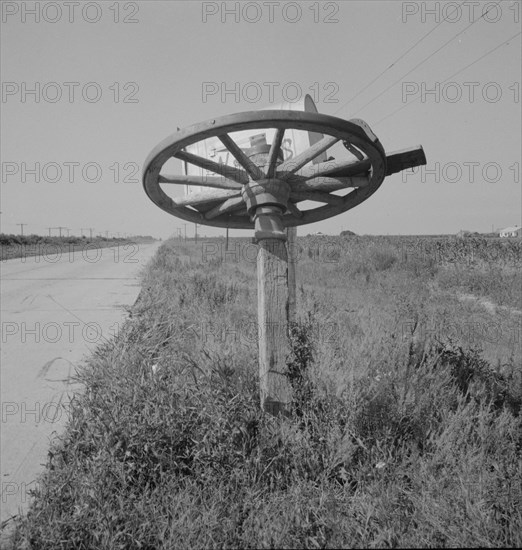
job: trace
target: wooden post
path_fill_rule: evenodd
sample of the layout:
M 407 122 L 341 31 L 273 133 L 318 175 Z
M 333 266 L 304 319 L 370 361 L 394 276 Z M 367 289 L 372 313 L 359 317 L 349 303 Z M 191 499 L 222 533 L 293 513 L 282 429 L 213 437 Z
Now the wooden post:
M 296 255 L 297 257 L 296 243 L 297 227 L 288 227 L 287 230 L 288 265 L 288 320 L 289 324 L 295 323 L 296 319 Z
M 288 256 L 285 242 L 277 239 L 264 239 L 259 241 L 259 252 L 257 260 L 258 295 L 259 372 L 260 376 L 260 390 L 261 402 L 264 409 L 274 415 L 283 414 L 288 414 L 292 397 L 291 388 L 287 376 L 287 362 L 290 352 L 287 317 L 288 313 L 288 288 L 287 284 L 288 268 Z
M 290 344 L 288 328 L 288 268 L 287 235 L 283 225 L 282 217 L 289 195 L 289 187 L 286 182 L 268 179 L 260 181 L 251 182 L 243 187 L 242 194 L 249 212 L 254 217 L 255 227 L 255 240 L 259 246 L 257 261 L 258 305 L 259 367 L 261 405 L 264 410 L 274 415 L 289 415 L 292 399 L 292 389 L 287 376 L 288 371 L 287 362 L 290 356 Z

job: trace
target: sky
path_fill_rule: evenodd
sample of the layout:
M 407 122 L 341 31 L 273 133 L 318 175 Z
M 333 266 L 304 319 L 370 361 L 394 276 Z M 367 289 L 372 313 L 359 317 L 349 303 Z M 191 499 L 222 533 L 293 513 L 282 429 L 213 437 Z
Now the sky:
M 81 228 L 93 228 L 95 233 L 151 235 L 164 238 L 177 233 L 185 222 L 160 210 L 146 196 L 141 183 L 141 169 L 146 156 L 160 141 L 180 128 L 228 114 L 274 107 L 282 101 L 296 101 L 311 94 L 320 113 L 345 119 L 364 118 L 388 152 L 422 144 L 428 161 L 425 168 L 389 176 L 371 198 L 348 212 L 298 229 L 298 235 L 320 232 L 333 235 L 347 229 L 359 234 L 453 234 L 462 229 L 481 232 L 522 223 L 521 165 L 521 1 L 431 1 L 244 2 L 154 1 L 110 2 L 1 2 L 1 232 L 8 233 L 26 233 L 48 234 L 49 227 L 63 226 L 79 236 Z M 222 235 L 223 228 L 199 227 L 198 234 Z M 237 235 L 248 235 L 249 231 L 232 231 Z

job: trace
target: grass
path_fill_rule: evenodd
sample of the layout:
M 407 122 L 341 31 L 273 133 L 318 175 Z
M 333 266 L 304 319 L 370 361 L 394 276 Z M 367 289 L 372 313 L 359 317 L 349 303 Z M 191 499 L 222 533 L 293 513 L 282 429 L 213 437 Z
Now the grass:
M 92 250 L 100 248 L 105 248 L 124 245 L 130 242 L 127 238 L 114 238 L 96 237 L 92 238 L 71 236 L 67 237 L 48 236 L 42 236 L 33 234 L 25 236 L 0 233 L 0 261 L 18 258 L 22 258 L 23 262 L 28 257 L 39 256 L 47 256 L 50 261 L 54 262 L 63 255 L 71 255 L 75 253 L 87 254 Z M 131 243 L 142 242 L 147 242 L 153 240 L 152 237 L 133 237 Z
M 451 269 L 474 269 L 478 279 L 488 266 L 447 265 L 430 256 L 405 260 L 396 240 L 351 238 L 333 248 L 314 238 L 302 239 L 298 268 L 298 322 L 292 327 L 289 375 L 295 397 L 292 418 L 274 418 L 260 413 L 257 376 L 255 264 L 246 260 L 225 262 L 220 254 L 202 263 L 200 247 L 169 241 L 163 244 L 144 277 L 142 291 L 120 336 L 100 347 L 78 374 L 86 390 L 73 399 L 67 431 L 51 446 L 46 470 L 27 516 L 19 520 L 12 544 L 18 548 L 126 549 L 130 548 L 389 547 L 522 546 L 522 379 L 520 371 L 520 341 L 509 331 L 494 340 L 447 332 L 445 323 L 506 323 L 505 310 L 492 311 L 476 303 L 457 300 L 463 281 L 451 279 Z M 498 288 L 484 293 L 492 299 L 495 291 L 512 308 L 510 267 L 508 262 L 497 271 Z

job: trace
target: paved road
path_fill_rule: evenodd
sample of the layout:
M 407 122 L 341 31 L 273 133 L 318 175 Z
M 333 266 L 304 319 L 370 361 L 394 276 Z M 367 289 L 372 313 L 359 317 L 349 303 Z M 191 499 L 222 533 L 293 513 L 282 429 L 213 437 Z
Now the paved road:
M 134 304 L 140 289 L 138 275 L 159 246 L 159 243 L 95 250 L 87 249 L 74 253 L 53 254 L 52 248 L 43 256 L 1 261 L 1 314 L 2 342 L 0 379 L 2 408 L 1 429 L 1 522 L 27 509 L 29 502 L 27 491 L 36 487 L 36 478 L 46 461 L 50 438 L 53 434 L 62 430 L 67 418 L 67 402 L 75 387 L 70 379 L 83 357 L 91 353 L 102 340 L 116 334 L 126 315 L 123 307 Z

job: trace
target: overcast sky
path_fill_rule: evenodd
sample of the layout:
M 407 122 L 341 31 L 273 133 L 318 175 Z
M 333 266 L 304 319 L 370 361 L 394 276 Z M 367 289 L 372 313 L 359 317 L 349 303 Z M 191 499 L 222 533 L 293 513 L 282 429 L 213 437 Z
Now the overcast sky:
M 348 119 L 354 117 L 366 119 L 388 152 L 422 144 L 429 164 L 417 173 L 391 175 L 368 201 L 340 216 L 299 229 L 299 235 L 319 231 L 333 234 L 347 228 L 359 234 L 441 234 L 466 229 L 479 232 L 521 223 L 521 66 L 521 1 L 505 0 L 497 4 L 474 1 L 456 2 L 271 2 L 225 3 L 192 1 L 92 2 L 2 2 L 1 55 L 2 104 L 1 143 L 2 179 L 1 232 L 16 233 L 25 222 L 24 233 L 47 234 L 47 227 L 65 226 L 78 235 L 81 228 L 167 237 L 182 227 L 182 221 L 158 209 L 146 196 L 141 185 L 141 165 L 152 148 L 179 127 L 232 113 L 269 107 L 310 93 L 321 113 Z M 209 227 L 199 229 L 206 235 L 223 234 L 223 230 Z

